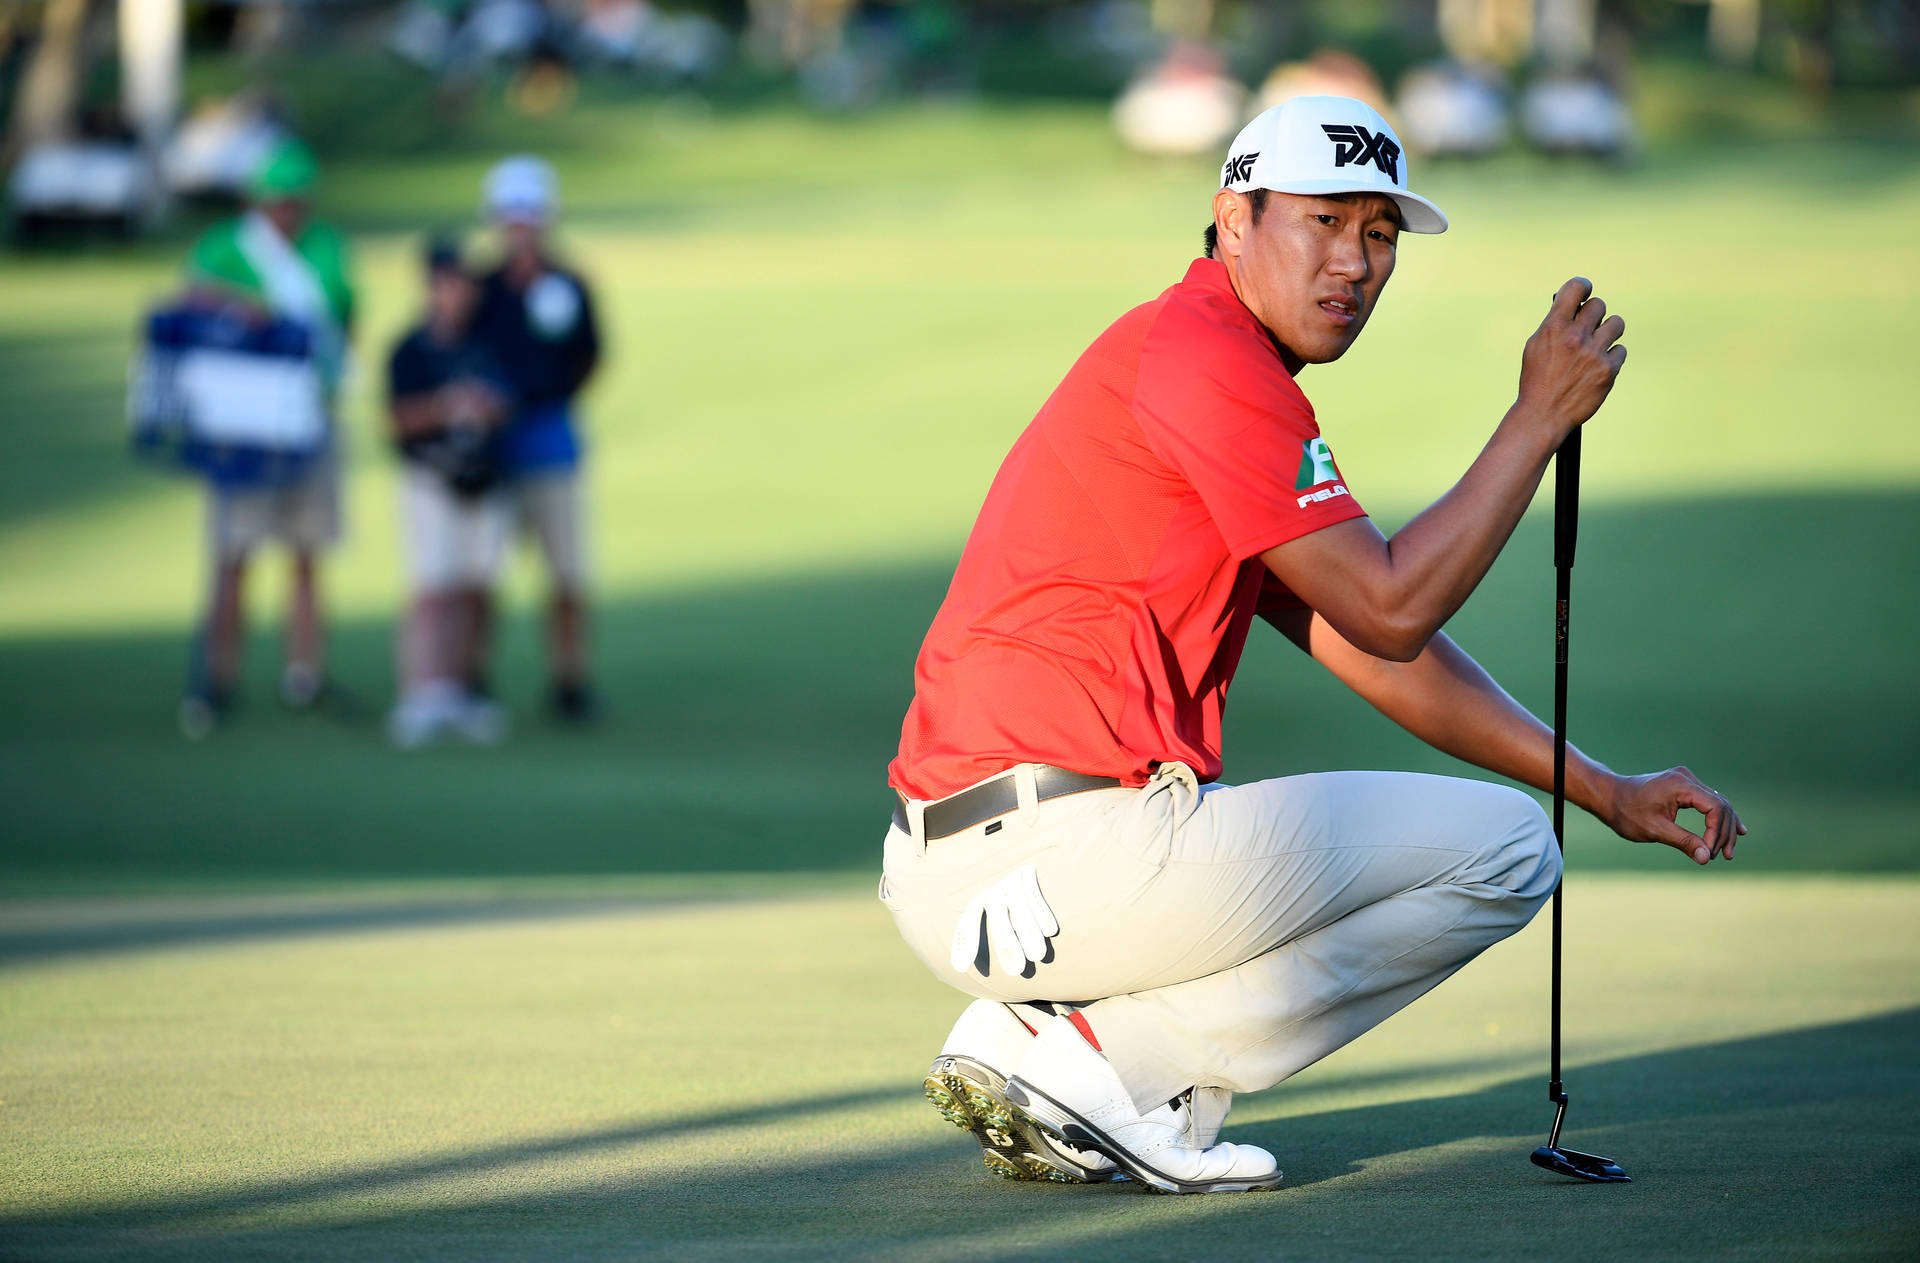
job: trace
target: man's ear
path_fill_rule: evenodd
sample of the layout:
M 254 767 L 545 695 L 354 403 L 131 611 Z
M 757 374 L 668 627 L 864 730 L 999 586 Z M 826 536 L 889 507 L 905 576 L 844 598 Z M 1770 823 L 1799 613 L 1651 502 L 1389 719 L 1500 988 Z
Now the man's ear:
M 1252 228 L 1251 200 L 1246 194 L 1223 188 L 1216 193 L 1212 206 L 1218 239 L 1216 253 L 1238 255 L 1243 252 L 1245 236 Z

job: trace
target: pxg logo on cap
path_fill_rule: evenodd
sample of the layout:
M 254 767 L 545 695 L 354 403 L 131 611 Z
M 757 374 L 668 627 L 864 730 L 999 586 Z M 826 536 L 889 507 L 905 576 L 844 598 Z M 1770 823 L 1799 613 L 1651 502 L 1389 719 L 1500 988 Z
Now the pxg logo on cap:
M 1402 151 L 1389 132 L 1371 132 L 1361 125 L 1323 124 L 1322 129 L 1335 145 L 1334 164 L 1336 168 L 1355 162 L 1363 164 L 1371 162 L 1397 184 L 1401 182 L 1397 166 Z
M 1439 233 L 1447 228 L 1446 216 L 1432 202 L 1408 190 L 1403 148 L 1390 125 L 1371 107 L 1355 98 L 1303 95 L 1266 110 L 1246 125 L 1232 144 L 1222 170 L 1222 187 L 1244 193 L 1257 188 L 1308 196 L 1373 193 L 1394 200 L 1406 232 Z

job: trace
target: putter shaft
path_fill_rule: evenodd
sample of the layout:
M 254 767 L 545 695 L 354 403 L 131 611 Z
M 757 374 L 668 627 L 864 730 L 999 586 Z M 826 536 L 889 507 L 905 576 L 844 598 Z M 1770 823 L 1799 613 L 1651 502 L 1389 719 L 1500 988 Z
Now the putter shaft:
M 1578 476 L 1581 432 L 1577 427 L 1566 439 L 1556 457 L 1555 543 L 1556 598 L 1552 823 L 1557 845 L 1564 856 L 1568 657 L 1571 572 L 1574 561 L 1578 510 Z M 1533 1164 L 1589 1183 L 1630 1183 L 1630 1177 L 1608 1158 L 1560 1149 L 1560 1138 L 1569 1100 L 1561 1078 L 1561 1029 L 1563 902 L 1564 881 L 1556 886 L 1552 901 L 1549 1099 L 1556 1105 L 1547 1145 L 1533 1152 Z

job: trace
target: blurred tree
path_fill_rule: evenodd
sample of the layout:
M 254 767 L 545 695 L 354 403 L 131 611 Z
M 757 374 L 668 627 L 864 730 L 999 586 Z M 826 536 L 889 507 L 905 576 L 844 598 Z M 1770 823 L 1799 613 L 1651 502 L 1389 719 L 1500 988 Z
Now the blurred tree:
M 1785 15 L 1791 34 L 1789 66 L 1795 82 L 1804 96 L 1822 102 L 1830 95 L 1834 78 L 1834 57 L 1837 5 L 1831 0 L 1784 0 Z
M 83 80 L 83 53 L 93 0 L 46 0 L 7 136 L 6 157 L 9 161 L 27 147 L 66 135 L 72 126 Z
M 182 54 L 183 0 L 122 0 L 119 6 L 119 50 L 122 66 L 122 112 L 148 154 L 155 153 L 174 126 L 179 106 Z
M 1758 46 L 1761 27 L 1761 0 L 1711 0 L 1708 31 L 1710 48 L 1717 58 L 1731 65 L 1752 66 Z
M 1154 28 L 1177 39 L 1198 41 L 1207 39 L 1213 32 L 1216 6 L 1212 0 L 1151 0 L 1150 10 Z
M 1461 62 L 1512 66 L 1522 59 L 1531 48 L 1534 35 L 1534 0 L 1439 0 L 1437 19 L 1441 38 L 1449 54 Z
M 294 46 L 302 28 L 308 6 L 292 0 L 249 0 L 236 8 L 235 43 L 248 54 L 265 57 Z
M 1583 66 L 1594 60 L 1599 0 L 1537 0 L 1533 51 L 1550 64 L 1563 67 Z

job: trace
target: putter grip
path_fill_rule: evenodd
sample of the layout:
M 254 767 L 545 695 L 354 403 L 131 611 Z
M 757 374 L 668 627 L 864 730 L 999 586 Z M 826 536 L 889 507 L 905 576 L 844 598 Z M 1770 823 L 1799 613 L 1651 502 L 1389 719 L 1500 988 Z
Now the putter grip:
M 1570 569 L 1574 563 L 1578 520 L 1579 472 L 1582 428 L 1576 427 L 1565 439 L 1555 458 L 1556 496 L 1554 515 L 1554 563 L 1557 569 Z

